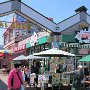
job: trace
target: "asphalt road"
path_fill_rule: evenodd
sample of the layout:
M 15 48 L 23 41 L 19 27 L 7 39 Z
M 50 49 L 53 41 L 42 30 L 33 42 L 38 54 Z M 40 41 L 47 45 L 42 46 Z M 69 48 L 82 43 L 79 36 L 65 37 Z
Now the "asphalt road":
M 0 78 L 0 90 L 7 90 L 7 86 Z

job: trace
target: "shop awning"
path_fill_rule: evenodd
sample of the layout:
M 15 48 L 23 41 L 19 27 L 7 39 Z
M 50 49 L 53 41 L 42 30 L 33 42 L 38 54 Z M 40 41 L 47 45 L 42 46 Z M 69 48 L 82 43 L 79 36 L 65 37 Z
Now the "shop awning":
M 79 60 L 80 61 L 86 61 L 86 62 L 90 61 L 90 55 L 88 55 Z
M 36 56 L 44 56 L 49 57 L 50 56 L 54 57 L 54 56 L 58 57 L 63 56 L 75 56 L 75 55 L 61 50 L 54 48 L 52 49 L 51 49 L 41 52 L 33 54 Z
M 27 59 L 44 59 L 49 57 L 43 57 L 31 55 L 30 55 L 25 58 Z
M 13 59 L 14 60 L 26 60 L 26 56 L 22 55 L 19 56 Z

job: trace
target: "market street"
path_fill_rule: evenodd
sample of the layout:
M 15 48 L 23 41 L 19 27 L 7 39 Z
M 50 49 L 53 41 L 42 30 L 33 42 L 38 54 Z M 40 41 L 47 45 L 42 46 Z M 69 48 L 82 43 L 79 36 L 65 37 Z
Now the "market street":
M 7 75 L 0 74 L 0 90 L 7 90 L 7 84 L 6 86 L 7 80 Z

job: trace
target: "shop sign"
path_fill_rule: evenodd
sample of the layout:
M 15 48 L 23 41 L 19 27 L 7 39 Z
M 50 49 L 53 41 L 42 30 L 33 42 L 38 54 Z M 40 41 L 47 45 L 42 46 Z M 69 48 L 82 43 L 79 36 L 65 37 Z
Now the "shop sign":
M 23 30 L 32 28 L 30 27 L 32 26 L 28 23 L 24 22 L 12 22 L 0 21 L 0 28 L 3 28 L 8 29 L 8 27 L 12 29 L 15 29 L 13 28 L 18 29 L 22 29 Z
M 30 46 L 34 46 L 38 41 L 38 38 L 36 33 L 34 31 L 34 33 L 30 38 Z
M 45 36 L 50 36 L 50 33 L 46 32 L 39 32 L 38 34 L 38 38 L 41 38 Z
M 79 54 L 84 55 L 89 54 L 89 49 L 82 48 L 84 49 L 79 49 Z
M 85 24 L 81 24 L 78 26 L 82 29 L 86 28 L 87 26 Z
M 25 44 L 17 47 L 14 47 L 13 50 L 15 52 L 23 50 L 25 50 L 26 46 Z
M 76 39 L 81 43 L 90 43 L 90 27 L 87 31 L 86 29 L 84 30 L 79 30 L 81 31 L 77 33 L 75 37 L 75 39 Z

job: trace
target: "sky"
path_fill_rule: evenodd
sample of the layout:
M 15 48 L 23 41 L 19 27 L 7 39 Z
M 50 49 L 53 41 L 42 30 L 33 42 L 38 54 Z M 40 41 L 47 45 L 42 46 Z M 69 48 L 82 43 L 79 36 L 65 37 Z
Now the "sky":
M 79 7 L 83 6 L 87 7 L 88 10 L 87 13 L 90 14 L 90 0 L 22 0 L 22 2 L 23 2 L 40 13 L 47 17 L 52 18 L 53 18 L 54 22 L 57 23 L 58 23 L 67 18 L 75 14 L 75 9 L 79 8 Z M 2 38 L 4 30 L 2 29 L 0 29 L 0 45 L 3 44 L 3 36 Z M 10 15 L 8 16 L 6 16 L 2 18 L 1 16 L 0 18 L 1 22 L 3 19 L 3 21 L 7 20 L 8 22 L 9 18 L 13 17 Z M 0 3 L 6 1 L 10 1 L 8 0 L 0 0 Z

